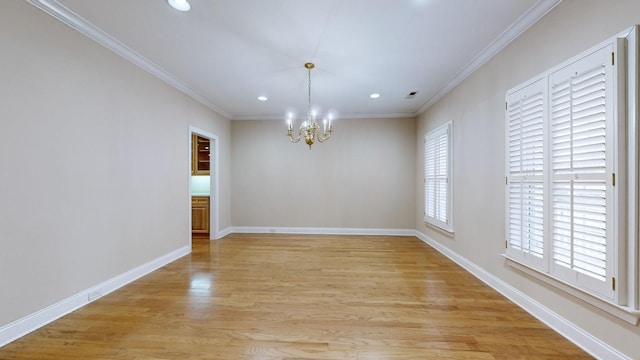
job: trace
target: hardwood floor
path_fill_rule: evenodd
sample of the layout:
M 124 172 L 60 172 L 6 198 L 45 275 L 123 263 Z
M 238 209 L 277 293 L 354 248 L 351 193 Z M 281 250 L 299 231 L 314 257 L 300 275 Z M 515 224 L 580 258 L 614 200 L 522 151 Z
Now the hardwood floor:
M 592 359 L 587 354 L 440 254 L 414 237 L 255 235 L 234 234 L 217 241 L 194 240 L 193 253 L 166 266 L 115 292 L 106 296 L 51 324 L 0 349 L 0 359 L 330 359 L 386 360 L 431 359 Z

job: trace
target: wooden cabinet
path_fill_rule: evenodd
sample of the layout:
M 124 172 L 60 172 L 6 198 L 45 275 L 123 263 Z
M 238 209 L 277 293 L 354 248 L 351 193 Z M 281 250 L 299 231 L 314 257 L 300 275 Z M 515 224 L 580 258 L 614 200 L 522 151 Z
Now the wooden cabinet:
M 209 221 L 210 217 L 209 212 L 210 214 L 209 196 L 192 196 L 192 235 L 208 235 L 210 231 L 210 223 Z
M 210 175 L 210 140 L 196 134 L 193 134 L 192 143 L 192 175 Z

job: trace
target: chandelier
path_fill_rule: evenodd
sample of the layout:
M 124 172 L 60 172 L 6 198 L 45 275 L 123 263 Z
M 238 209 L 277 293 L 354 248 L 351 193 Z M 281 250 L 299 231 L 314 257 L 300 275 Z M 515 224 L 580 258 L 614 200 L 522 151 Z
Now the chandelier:
M 308 71 L 308 98 L 307 119 L 300 125 L 297 137 L 294 138 L 292 124 L 292 116 L 290 113 L 287 120 L 288 126 L 287 135 L 292 143 L 296 143 L 300 141 L 300 139 L 304 137 L 306 143 L 310 150 L 316 139 L 317 140 L 322 143 L 329 139 L 332 133 L 332 117 L 329 113 L 327 117 L 323 119 L 322 133 L 320 133 L 320 126 L 316 121 L 317 112 L 311 108 L 311 70 L 316 66 L 312 63 L 305 63 L 304 66 Z

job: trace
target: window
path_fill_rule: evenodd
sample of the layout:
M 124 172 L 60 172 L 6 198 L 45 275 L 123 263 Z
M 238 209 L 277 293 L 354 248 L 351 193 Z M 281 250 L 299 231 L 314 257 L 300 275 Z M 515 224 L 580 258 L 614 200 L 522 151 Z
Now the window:
M 506 100 L 506 211 L 507 257 L 583 291 L 619 305 L 625 305 L 625 300 L 617 298 L 622 284 L 616 286 L 615 281 L 625 260 L 619 250 L 624 247 L 624 241 L 619 241 L 620 217 L 624 215 L 616 203 L 624 196 L 620 185 L 614 182 L 624 154 L 617 150 L 626 139 L 620 129 L 624 128 L 624 108 L 618 109 L 618 98 L 624 97 L 623 82 L 617 78 L 624 74 L 624 60 L 613 61 L 618 58 L 624 59 L 624 42 L 615 40 L 598 47 L 507 93 Z
M 424 160 L 425 172 L 424 182 L 425 186 L 425 222 L 436 226 L 449 232 L 453 232 L 452 221 L 452 216 L 451 165 L 451 121 L 429 132 L 425 136 Z

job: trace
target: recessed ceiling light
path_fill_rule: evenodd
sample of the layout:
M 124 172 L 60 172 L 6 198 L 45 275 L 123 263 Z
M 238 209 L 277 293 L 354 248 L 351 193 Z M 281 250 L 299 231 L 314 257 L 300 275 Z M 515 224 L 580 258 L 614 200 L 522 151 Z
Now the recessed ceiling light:
M 167 0 L 168 4 L 174 8 L 175 9 L 181 11 L 189 11 L 190 9 L 190 5 L 188 1 L 186 0 Z
M 381 95 L 378 93 L 373 93 L 368 96 L 372 99 L 376 99 L 380 97 Z
M 263 102 L 268 100 L 269 99 L 265 96 L 258 96 L 258 98 L 256 98 L 260 101 L 264 101 Z

